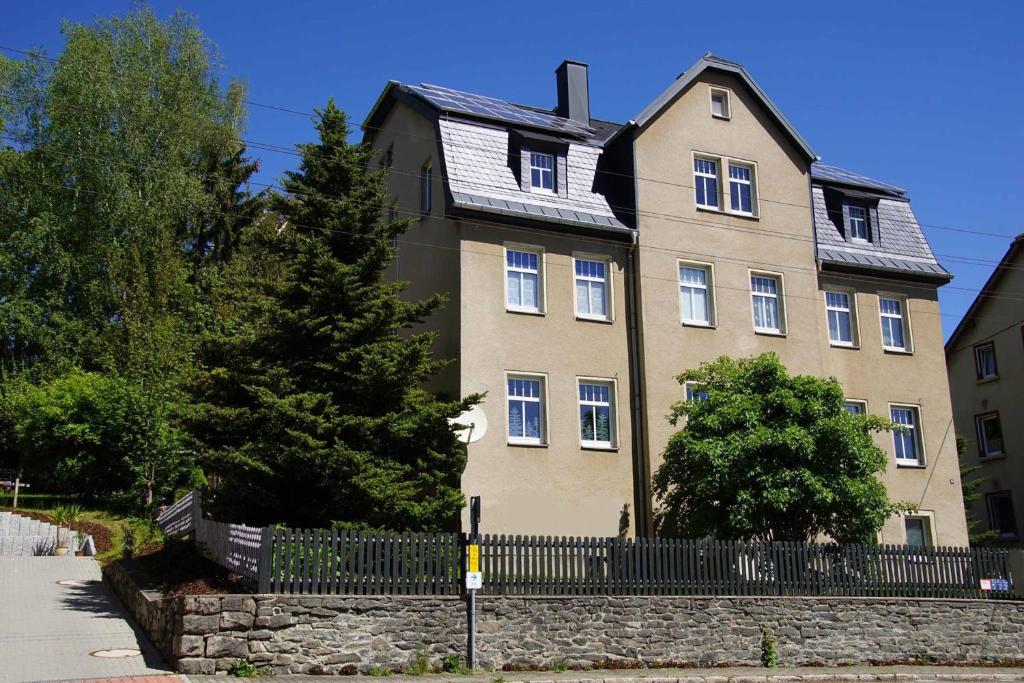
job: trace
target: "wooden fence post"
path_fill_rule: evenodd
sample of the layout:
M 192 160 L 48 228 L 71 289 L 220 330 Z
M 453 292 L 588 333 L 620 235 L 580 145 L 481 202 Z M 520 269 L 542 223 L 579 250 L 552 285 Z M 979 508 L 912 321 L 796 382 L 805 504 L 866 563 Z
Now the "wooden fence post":
M 260 543 L 258 552 L 257 571 L 257 592 L 261 594 L 269 593 L 271 589 L 272 567 L 272 560 L 274 531 L 273 527 L 267 527 L 261 528 Z

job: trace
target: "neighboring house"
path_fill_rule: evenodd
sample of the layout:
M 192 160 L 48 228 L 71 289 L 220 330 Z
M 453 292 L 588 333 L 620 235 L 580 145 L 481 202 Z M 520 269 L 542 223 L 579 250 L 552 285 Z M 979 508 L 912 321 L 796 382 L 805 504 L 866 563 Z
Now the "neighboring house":
M 674 376 L 720 355 L 745 356 L 773 349 L 792 372 L 836 377 L 846 386 L 850 410 L 867 410 L 907 425 L 907 433 L 877 437 L 892 458 L 884 479 L 894 498 L 920 505 L 921 513 L 887 522 L 881 542 L 964 545 L 966 536 L 954 442 L 948 432 L 950 410 L 936 289 L 951 278 L 933 257 L 901 189 L 816 162 L 816 155 L 741 66 L 707 55 L 685 72 L 633 121 L 619 125 L 590 117 L 587 65 L 566 61 L 556 71 L 558 105 L 552 111 L 434 86 L 389 83 L 363 126 L 387 168 L 397 217 L 418 219 L 399 241 L 394 276 L 411 282 L 410 296 L 448 291 L 450 304 L 429 326 L 438 332 L 438 354 L 456 359 L 433 387 L 454 395 L 487 391 L 483 408 L 490 426 L 482 439 L 470 445 L 463 487 L 467 495 L 483 495 L 488 530 L 496 533 L 615 535 L 627 505 L 632 532 L 646 534 L 653 528 L 650 479 L 672 428 L 666 419 L 671 405 L 685 395 Z
M 976 532 L 995 531 L 998 545 L 1021 545 L 1024 526 L 1024 419 L 1024 320 L 1024 233 L 1016 237 L 945 345 L 956 432 L 967 441 L 966 463 L 983 465 L 973 476 L 983 478 L 981 499 L 975 504 L 972 517 L 979 522 Z

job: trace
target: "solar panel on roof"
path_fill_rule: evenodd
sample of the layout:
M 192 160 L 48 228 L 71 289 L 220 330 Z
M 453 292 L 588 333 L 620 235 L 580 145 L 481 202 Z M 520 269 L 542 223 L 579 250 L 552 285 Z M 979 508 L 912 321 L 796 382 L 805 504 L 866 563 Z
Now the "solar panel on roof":
M 838 182 L 848 184 L 876 188 L 894 192 L 903 193 L 903 189 L 838 167 L 825 164 L 819 162 L 812 165 L 811 172 L 813 178 Z
M 503 121 L 524 124 L 585 137 L 593 135 L 595 130 L 575 121 L 544 112 L 540 112 L 521 107 L 502 100 L 427 84 L 418 86 L 411 85 L 407 87 L 443 110 L 468 113 L 479 116 Z

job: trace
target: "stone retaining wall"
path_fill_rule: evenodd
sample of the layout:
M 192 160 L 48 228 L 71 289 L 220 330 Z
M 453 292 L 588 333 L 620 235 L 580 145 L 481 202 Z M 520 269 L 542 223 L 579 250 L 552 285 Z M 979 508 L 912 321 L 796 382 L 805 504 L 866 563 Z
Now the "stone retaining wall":
M 892 663 L 1024 664 L 1024 602 L 972 600 L 784 597 L 504 597 L 478 597 L 478 659 L 481 666 L 498 669 L 549 668 L 561 662 L 573 667 L 712 666 L 760 664 L 763 626 L 771 629 L 777 640 L 780 666 Z M 436 668 L 445 655 L 463 655 L 466 642 L 466 605 L 460 597 L 242 595 L 185 597 L 147 603 L 142 610 L 146 631 L 155 630 L 163 650 L 169 623 L 173 624 L 169 655 L 182 673 L 211 673 L 225 670 L 237 659 L 245 659 L 279 673 L 352 674 L 376 666 L 401 670 L 422 650 Z M 147 611 L 155 606 L 165 614 L 157 618 Z M 128 606 L 138 615 L 137 600 Z

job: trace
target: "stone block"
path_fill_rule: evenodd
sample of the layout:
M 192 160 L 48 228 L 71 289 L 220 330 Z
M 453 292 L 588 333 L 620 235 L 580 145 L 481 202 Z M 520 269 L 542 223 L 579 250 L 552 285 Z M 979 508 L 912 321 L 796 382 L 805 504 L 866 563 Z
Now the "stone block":
M 214 660 L 202 658 L 184 658 L 178 660 L 176 664 L 176 668 L 179 673 L 188 674 L 212 675 L 216 672 L 215 668 L 216 664 Z
M 205 635 L 214 634 L 218 633 L 220 618 L 218 614 L 205 615 L 197 614 L 185 614 L 182 619 L 182 631 L 184 634 L 197 635 Z
M 254 618 L 252 613 L 241 611 L 226 611 L 221 613 L 220 618 L 220 625 L 219 627 L 221 631 L 247 631 L 252 627 Z
M 248 645 L 246 640 L 241 638 L 218 636 L 212 636 L 207 639 L 206 646 L 206 656 L 214 658 L 223 657 L 246 657 L 248 653 Z
M 188 657 L 202 657 L 204 654 L 204 648 L 205 642 L 203 636 L 197 635 L 182 635 L 175 637 L 172 651 L 174 656 L 179 658 Z

